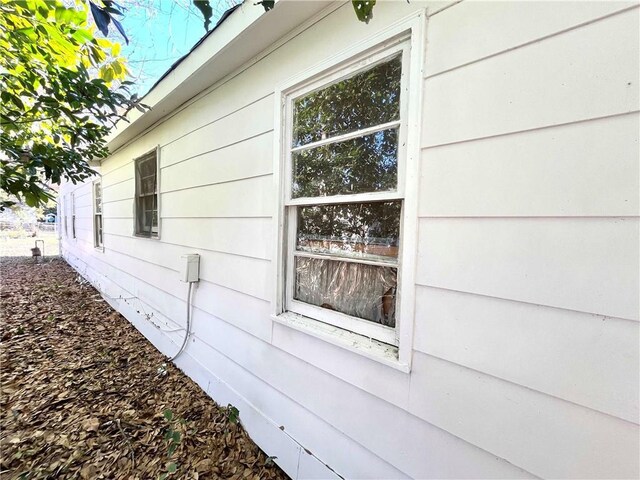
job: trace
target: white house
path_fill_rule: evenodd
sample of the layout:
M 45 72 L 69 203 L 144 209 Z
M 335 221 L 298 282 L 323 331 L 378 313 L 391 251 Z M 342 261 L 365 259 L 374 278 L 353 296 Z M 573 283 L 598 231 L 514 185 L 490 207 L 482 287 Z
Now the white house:
M 189 337 L 176 363 L 221 405 L 234 404 L 250 436 L 293 478 L 639 478 L 639 246 L 639 2 L 535 2 L 417 1 L 377 2 L 370 24 L 358 22 L 350 2 L 280 0 L 269 13 L 248 1 L 238 8 L 156 85 L 143 101 L 153 108 L 142 115 L 137 112 L 110 137 L 111 156 L 101 161 L 96 181 L 62 187 L 62 255 L 163 353 L 173 357 Z M 188 254 L 199 254 L 199 270 L 187 268 Z M 187 273 L 200 281 L 184 282 Z

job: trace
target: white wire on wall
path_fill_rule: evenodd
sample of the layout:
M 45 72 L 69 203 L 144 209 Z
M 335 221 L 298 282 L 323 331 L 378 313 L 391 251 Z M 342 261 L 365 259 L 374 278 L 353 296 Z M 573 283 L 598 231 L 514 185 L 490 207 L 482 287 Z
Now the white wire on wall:
M 147 308 L 154 310 L 159 315 L 155 315 L 154 312 L 149 313 L 144 309 L 145 302 L 139 297 L 134 295 L 124 288 L 117 284 L 106 275 L 91 267 L 87 262 L 70 251 L 66 250 L 64 253 L 73 257 L 84 265 L 84 271 L 79 268 L 76 270 L 83 281 L 92 285 L 100 294 L 104 298 L 114 301 L 122 301 L 138 313 L 142 318 L 150 323 L 157 329 L 166 333 L 185 332 L 190 332 L 191 314 L 190 302 L 192 291 L 192 283 L 189 284 L 189 288 L 187 302 L 187 328 L 182 327 L 174 328 L 165 328 L 150 319 L 155 318 L 161 321 L 160 316 L 178 325 L 165 314 L 159 310 L 146 304 Z M 88 272 L 89 267 L 93 273 L 102 277 L 108 282 L 115 284 L 120 290 L 124 291 L 131 296 L 112 296 L 106 293 L 106 289 L 96 280 L 91 281 Z M 185 348 L 189 334 L 185 338 L 184 344 L 179 353 L 174 356 L 171 360 L 175 359 Z M 130 301 L 137 300 L 138 305 L 135 305 Z M 164 321 L 165 326 L 169 327 L 166 321 Z

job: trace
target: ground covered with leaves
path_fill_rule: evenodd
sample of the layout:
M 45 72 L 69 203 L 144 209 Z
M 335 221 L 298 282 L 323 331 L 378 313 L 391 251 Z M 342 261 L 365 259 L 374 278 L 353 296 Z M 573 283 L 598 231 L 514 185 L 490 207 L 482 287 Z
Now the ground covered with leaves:
M 191 380 L 171 364 L 163 365 L 167 360 L 125 319 L 116 312 L 61 259 L 52 259 L 35 265 L 31 259 L 0 259 L 2 278 L 0 290 L 2 321 L 0 325 L 0 406 L 0 478 L 161 479 L 166 478 L 283 479 L 288 477 L 250 439 L 239 422 L 235 408 L 218 406 Z

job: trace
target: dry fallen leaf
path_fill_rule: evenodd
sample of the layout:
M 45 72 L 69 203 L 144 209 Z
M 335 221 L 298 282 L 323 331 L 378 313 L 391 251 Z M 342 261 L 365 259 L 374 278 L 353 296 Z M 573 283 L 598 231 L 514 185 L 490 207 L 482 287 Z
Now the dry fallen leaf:
M 91 418 L 84 420 L 82 423 L 82 428 L 87 431 L 96 431 L 99 429 L 100 423 L 99 419 L 95 418 Z
M 97 291 L 87 284 L 78 283 L 76 274 L 62 259 L 35 265 L 30 259 L 13 260 L 1 259 L 0 305 L 4 319 L 0 324 L 0 433 L 0 462 L 3 478 L 13 479 L 28 471 L 32 479 L 158 479 L 170 462 L 176 464 L 176 472 L 167 477 L 179 479 L 286 479 L 286 475 L 251 441 L 242 427 L 227 421 L 226 409 L 218 407 L 196 384 L 170 363 L 126 320 L 102 301 L 96 302 Z M 165 434 L 169 426 L 180 433 L 180 440 L 170 460 Z M 172 412 L 173 423 L 169 423 L 162 414 L 166 408 Z M 158 375 L 158 369 L 164 364 L 166 375 Z

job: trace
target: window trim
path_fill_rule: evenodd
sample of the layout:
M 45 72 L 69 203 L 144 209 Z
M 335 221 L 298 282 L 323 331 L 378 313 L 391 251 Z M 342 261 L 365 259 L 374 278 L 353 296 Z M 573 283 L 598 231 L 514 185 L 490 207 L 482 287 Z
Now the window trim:
M 159 240 L 161 236 L 161 187 L 160 174 L 161 170 L 160 157 L 160 147 L 158 144 L 156 147 L 133 159 L 134 177 L 133 219 L 133 237 L 155 240 Z M 151 154 L 155 154 L 156 172 L 156 194 L 157 216 L 158 222 L 156 234 L 146 235 L 138 231 L 137 211 L 138 191 L 138 182 L 136 170 L 136 162 L 150 156 Z
M 102 179 L 97 179 L 92 182 L 92 195 L 93 203 L 92 201 L 93 209 L 92 215 L 93 223 L 93 238 L 94 248 L 100 251 L 104 251 L 104 233 L 103 198 Z M 102 243 L 98 244 L 98 239 L 96 223 L 96 216 L 100 216 L 101 231 Z M 97 206 L 96 187 L 100 188 L 100 202 L 101 204 L 100 213 L 97 213 Z
M 372 200 L 387 200 L 404 202 L 406 123 L 408 101 L 406 93 L 408 84 L 409 58 L 409 43 L 407 38 L 399 37 L 395 43 L 363 58 L 356 58 L 327 75 L 318 76 L 308 81 L 304 87 L 291 89 L 284 95 L 285 107 L 285 125 L 283 150 L 285 179 L 286 185 L 282 205 L 287 211 L 285 220 L 286 240 L 286 256 L 284 272 L 285 291 L 284 309 L 334 326 L 361 335 L 395 346 L 399 343 L 398 333 L 401 320 L 400 316 L 396 315 L 396 327 L 390 327 L 363 319 L 302 302 L 294 299 L 295 251 L 297 220 L 296 212 L 300 205 L 312 205 L 368 202 Z M 293 120 L 293 105 L 296 100 L 305 96 L 312 92 L 325 89 L 339 82 L 384 63 L 397 56 L 402 54 L 402 64 L 400 82 L 401 91 L 398 120 L 377 125 L 292 148 Z M 361 138 L 371 132 L 375 132 L 390 128 L 389 124 L 399 130 L 397 157 L 398 161 L 397 184 L 395 191 L 369 192 L 354 194 L 307 197 L 292 197 L 292 183 L 293 153 L 322 145 L 336 144 L 350 138 Z M 402 228 L 404 216 L 401 212 L 400 223 L 400 246 L 397 259 L 393 266 L 397 269 L 396 283 L 398 292 L 403 288 L 400 265 L 402 260 Z M 366 263 L 359 260 L 355 263 Z M 325 255 L 324 259 L 331 259 Z M 378 265 L 383 262 L 374 262 Z
M 274 182 L 277 193 L 277 210 L 274 220 L 275 241 L 273 259 L 273 290 L 271 306 L 271 317 L 273 321 L 321 338 L 328 342 L 367 356 L 405 372 L 410 372 L 415 303 L 415 263 L 417 247 L 418 189 L 422 103 L 423 63 L 425 48 L 425 32 L 426 16 L 423 9 L 382 30 L 368 39 L 302 72 L 280 85 L 275 92 L 275 115 Z M 396 320 L 395 335 L 397 339 L 393 361 L 389 361 L 388 355 L 378 355 L 365 348 L 375 339 L 332 325 L 321 334 L 316 324 L 321 323 L 314 318 L 286 311 L 285 262 L 292 249 L 286 249 L 293 229 L 287 229 L 286 206 L 302 205 L 310 199 L 291 199 L 290 150 L 290 139 L 291 95 L 299 96 L 348 76 L 390 56 L 393 48 L 404 42 L 408 43 L 408 54 L 403 57 L 403 75 L 409 76 L 402 86 L 406 107 L 405 118 L 401 117 L 404 127 L 399 145 L 404 144 L 403 161 L 399 162 L 398 177 L 398 192 L 380 192 L 329 197 L 324 203 L 341 203 L 402 198 L 403 203 L 401 223 L 398 274 L 398 288 L 396 296 Z M 360 338 L 362 348 L 355 342 L 346 343 L 336 340 L 346 335 Z M 320 203 L 314 198 L 314 204 Z
M 71 203 L 71 222 L 72 238 L 77 241 L 76 222 L 76 208 L 75 195 L 75 191 L 74 191 L 70 193 Z
M 68 195 L 63 195 L 62 198 L 62 211 L 63 225 L 64 237 L 68 239 L 68 218 L 67 220 L 68 212 Z

